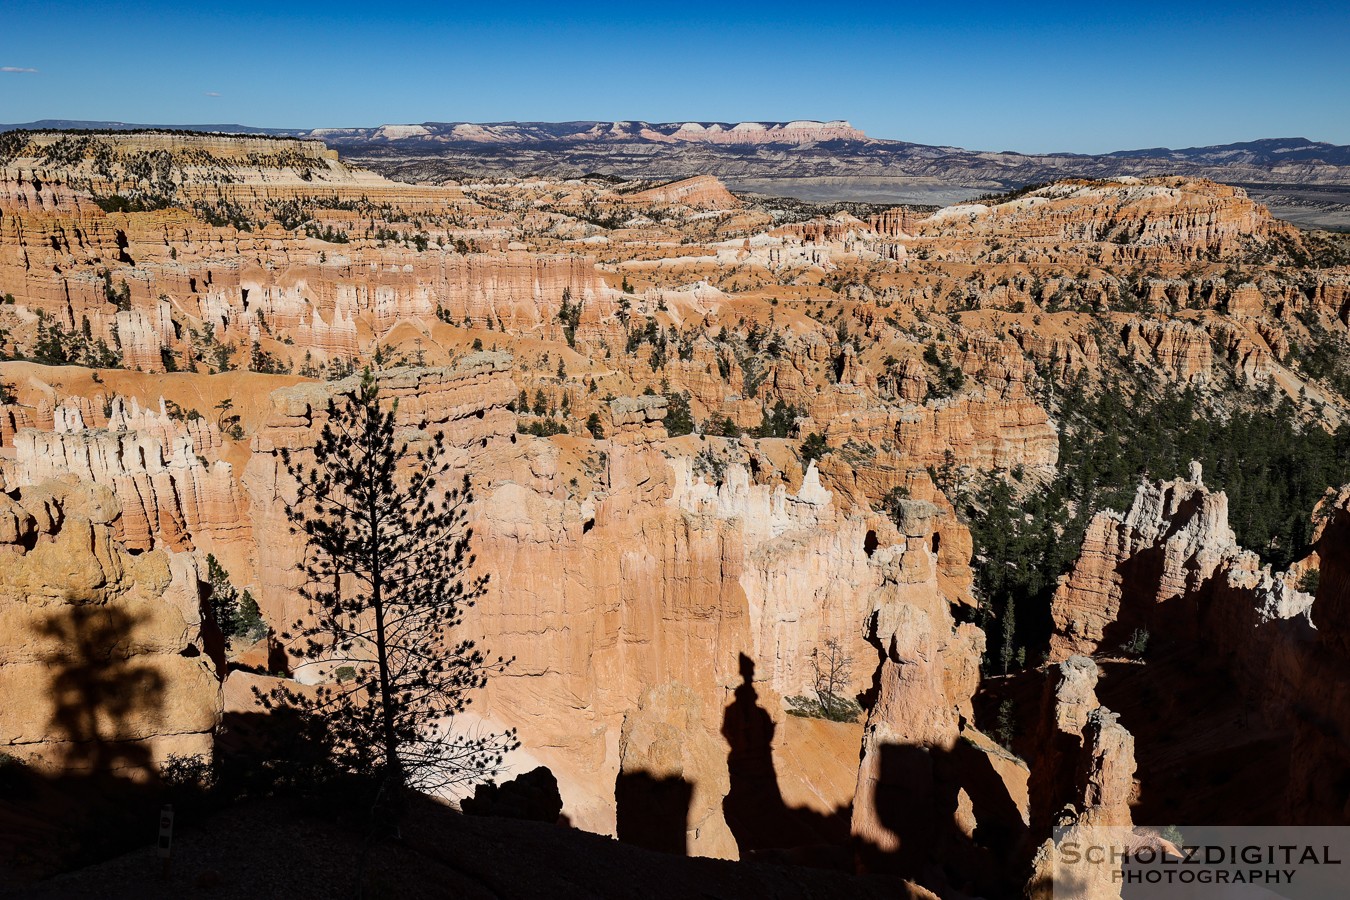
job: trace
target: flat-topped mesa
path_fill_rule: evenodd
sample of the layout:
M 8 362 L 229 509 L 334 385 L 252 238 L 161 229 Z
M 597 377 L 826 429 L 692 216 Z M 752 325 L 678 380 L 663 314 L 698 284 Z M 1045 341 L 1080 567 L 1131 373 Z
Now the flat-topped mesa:
M 33 158 L 49 164 L 70 165 L 76 160 L 103 161 L 101 165 L 107 166 L 106 147 L 122 153 L 164 153 L 196 158 L 199 165 L 207 166 L 214 160 L 234 161 L 247 165 L 260 158 L 273 157 L 315 162 L 338 159 L 337 152 L 326 147 L 322 141 L 243 134 L 157 130 L 134 131 L 34 131 L 20 133 L 25 145 L 9 154 L 14 159 Z
M 210 186 L 224 192 L 248 183 L 300 186 L 315 181 L 339 186 L 362 181 L 372 185 L 387 183 L 382 177 L 349 168 L 320 141 L 217 134 L 155 132 L 65 133 L 59 132 L 15 133 L 6 153 L 0 157 L 0 180 L 53 180 L 102 195 L 141 190 L 164 198 L 181 190 Z
M 322 128 L 309 132 L 310 136 L 357 147 L 365 144 L 434 141 L 438 143 L 528 145 L 538 143 L 621 143 L 648 142 L 664 144 L 683 143 L 703 143 L 733 145 L 808 145 L 830 141 L 868 141 L 867 135 L 842 120 L 827 121 L 799 120 L 788 122 L 686 122 L 652 123 L 641 121 L 588 121 L 561 123 L 531 122 L 389 124 L 371 128 Z
M 1250 200 L 1244 190 L 1208 181 L 1174 178 L 1123 178 L 1110 181 L 1062 181 L 1028 191 L 1013 199 L 947 207 L 912 225 L 916 236 L 961 241 L 986 240 L 1015 241 L 1025 250 L 1055 257 L 1063 252 L 1080 253 L 1083 242 L 1095 242 L 1114 258 L 1127 260 L 1155 258 L 1162 251 L 1190 259 L 1236 253 L 1252 242 L 1263 242 L 1277 236 L 1299 241 L 1297 228 L 1274 219 L 1265 207 Z
M 468 203 L 457 187 L 403 184 L 346 163 L 320 141 L 207 133 L 137 132 L 74 133 L 52 132 L 11 132 L 10 141 L 0 153 L 0 210 L 34 214 L 96 206 L 119 212 L 159 211 L 155 219 L 170 223 L 186 215 L 169 207 L 174 203 L 212 206 L 222 219 L 238 222 L 251 208 L 311 202 L 318 198 L 348 210 L 336 218 L 349 219 L 356 208 L 393 204 L 410 213 L 438 213 Z M 73 238 L 83 244 L 86 236 L 76 231 Z
M 52 181 L 35 176 L 19 181 L 0 181 L 0 283 L 25 311 L 30 330 L 34 312 L 69 330 L 80 329 L 120 351 L 124 365 L 148 371 L 164 371 L 166 352 L 183 360 L 190 349 L 187 317 L 210 321 L 224 343 L 232 339 L 247 348 L 260 316 L 275 311 L 266 303 L 249 304 L 249 292 L 292 291 L 299 306 L 284 324 L 295 325 L 303 318 L 333 320 L 344 283 L 354 298 L 367 298 L 362 308 L 376 314 L 375 328 L 388 329 L 395 315 L 434 315 L 435 305 L 406 269 L 409 252 L 349 249 L 346 269 L 322 265 L 327 252 L 303 230 L 251 222 L 263 209 L 235 210 L 233 224 L 215 222 L 214 214 L 186 208 L 196 202 L 193 190 L 204 189 L 208 209 L 227 193 L 262 186 L 270 190 L 289 178 L 296 190 L 319 204 L 377 203 L 377 187 L 416 199 L 427 191 L 439 191 L 438 210 L 456 202 L 450 190 L 401 186 L 369 173 L 336 172 L 328 182 L 302 179 L 296 165 L 313 161 L 313 154 L 255 154 L 244 159 L 252 168 L 193 149 L 202 136 L 170 136 L 189 149 L 167 156 L 164 171 L 146 171 L 135 153 L 122 155 L 122 135 L 66 137 L 74 148 L 58 143 L 43 149 L 61 152 L 13 159 L 9 169 L 28 163 L 52 168 Z M 469 294 L 462 282 L 492 282 L 455 263 L 462 255 L 453 256 L 434 278 L 441 293 L 454 298 Z M 120 204 L 147 207 L 143 212 L 104 212 Z M 516 278 L 534 282 L 533 267 Z M 331 287 L 329 275 L 338 275 L 339 284 Z M 583 287 L 567 278 L 576 293 Z M 343 200 L 347 187 L 356 193 Z
M 801 144 L 840 140 L 860 141 L 867 140 L 867 136 L 846 121 L 839 120 L 830 122 L 798 121 L 783 123 L 744 122 L 734 124 L 685 122 L 672 129 L 671 125 L 648 126 L 639 133 L 644 137 L 666 136 L 669 140 L 722 144 Z

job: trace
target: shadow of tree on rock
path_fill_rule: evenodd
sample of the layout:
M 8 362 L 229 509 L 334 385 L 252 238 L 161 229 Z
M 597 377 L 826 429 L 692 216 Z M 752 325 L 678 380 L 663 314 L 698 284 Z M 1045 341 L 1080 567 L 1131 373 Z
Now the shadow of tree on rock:
M 67 771 L 81 771 L 97 776 L 122 771 L 134 778 L 152 775 L 155 769 L 151 751 L 139 734 L 138 723 L 157 723 L 162 707 L 165 688 L 163 677 L 151 666 L 134 658 L 131 640 L 134 629 L 144 620 L 112 605 L 72 605 L 47 616 L 38 628 L 38 635 L 54 646 L 42 659 L 52 672 L 48 689 L 53 706 L 49 731 L 65 744 L 61 762 Z
M 47 669 L 46 682 L 26 705 L 35 711 L 51 707 L 43 732 L 47 739 L 37 745 L 13 745 L 0 759 L 0 883 L 18 883 L 96 861 L 155 840 L 158 808 L 166 797 L 147 738 L 163 713 L 165 683 L 161 673 L 138 657 L 133 635 L 144 620 L 120 607 L 72 599 L 43 616 L 34 626 L 30 638 L 38 647 L 37 657 Z M 0 702 L 23 703 L 12 696 Z

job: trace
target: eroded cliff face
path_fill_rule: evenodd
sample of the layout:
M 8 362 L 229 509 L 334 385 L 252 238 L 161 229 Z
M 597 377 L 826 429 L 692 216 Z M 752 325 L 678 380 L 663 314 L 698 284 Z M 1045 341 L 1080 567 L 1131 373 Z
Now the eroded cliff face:
M 0 746 L 4 752 L 41 770 L 146 779 L 172 755 L 209 755 L 221 710 L 220 683 L 203 634 L 200 562 L 195 555 L 166 549 L 133 554 L 116 536 L 120 505 L 110 489 L 68 477 L 24 486 L 10 495 L 0 494 L 0 632 L 7 638 L 0 649 Z
M 445 431 L 475 489 L 475 547 L 489 592 L 464 627 L 516 656 L 506 675 L 493 681 L 473 711 L 495 725 L 519 727 L 528 756 L 547 763 L 559 777 L 568 815 L 580 826 L 608 832 L 616 829 L 615 785 L 678 778 L 689 787 L 688 850 L 735 857 L 769 813 L 743 810 L 733 832 L 722 809 L 747 759 L 751 795 L 770 782 L 781 809 L 799 808 L 807 832 L 848 805 L 852 785 L 835 785 L 829 764 L 817 772 L 793 763 L 792 754 L 856 754 L 857 729 L 839 725 L 790 746 L 781 697 L 810 693 L 812 651 L 835 639 L 857 663 L 844 692 L 852 694 L 868 686 L 875 651 L 863 629 L 878 591 L 893 578 L 895 525 L 835 497 L 814 466 L 795 476 L 776 468 L 753 444 L 710 439 L 718 463 L 706 470 L 665 436 L 663 398 L 618 399 L 611 404 L 610 435 L 602 444 L 548 442 L 516 436 L 506 405 L 516 394 L 507 376 L 510 357 L 482 353 L 453 370 L 415 371 L 381 380 L 390 397 L 398 397 L 400 422 L 416 430 Z M 257 540 L 270 548 L 260 571 L 260 601 L 275 621 L 304 615 L 295 598 L 299 546 L 283 531 L 281 505 L 290 492 L 276 455 L 285 446 L 303 455 L 321 426 L 327 398 L 343 390 L 341 381 L 329 389 L 297 388 L 275 394 L 273 419 L 259 432 L 245 478 Z M 933 566 L 926 580 L 909 591 L 937 611 L 969 594 L 968 570 L 947 567 L 948 599 Z M 978 630 L 964 625 L 955 661 L 967 699 L 977 670 Z M 931 504 L 923 551 L 931 559 L 937 523 L 961 547 L 955 518 Z M 679 724 L 680 746 L 661 737 Z
M 956 624 L 951 612 L 952 601 L 939 587 L 935 522 L 939 510 L 927 501 L 902 501 L 898 519 L 903 542 L 878 553 L 886 577 L 873 594 L 867 635 L 880 653 L 881 663 L 865 728 L 851 823 L 859 865 L 866 871 L 904 873 L 942 895 L 954 889 L 966 893 L 993 890 L 1007 882 L 1010 854 L 1026 831 L 1027 766 L 974 729 L 971 699 L 978 685 L 985 636 L 973 623 Z
M 1196 465 L 1191 480 L 1141 484 L 1129 512 L 1123 515 L 1109 511 L 1097 514 L 1089 525 L 1079 562 L 1057 591 L 1051 607 L 1056 630 L 1051 639 L 1051 660 L 1060 661 L 1072 656 L 1117 651 L 1135 629 L 1173 633 L 1179 641 L 1198 637 L 1200 591 L 1208 589 L 1217 569 L 1242 554 L 1227 523 L 1227 496 L 1205 490 Z
M 1047 671 L 1037 741 L 1040 748 L 1030 786 L 1030 808 L 1033 836 L 1052 835 L 1035 848 L 1027 896 L 1043 900 L 1066 895 L 1103 900 L 1120 897 L 1119 862 L 1108 859 L 1082 861 L 1062 851 L 1063 844 L 1120 846 L 1122 836 L 1130 833 L 1132 825 L 1131 803 L 1136 799 L 1134 737 L 1119 723 L 1119 716 L 1100 704 L 1095 691 L 1099 676 L 1098 666 L 1086 656 L 1072 656 Z
M 1152 247 L 1185 245 L 1192 252 L 1232 252 L 1246 239 L 1267 237 L 1272 229 L 1283 234 L 1294 234 L 1293 226 L 1273 222 L 1264 208 L 1249 200 L 1243 189 L 1181 178 L 1139 179 L 1122 178 L 1111 182 L 1062 182 L 1032 190 L 1013 200 L 989 206 L 975 204 L 950 207 L 917 224 L 918 234 L 998 236 L 1054 254 L 1068 244 L 1086 239 L 1130 244 L 1132 248 L 1112 254 L 1118 258 L 1149 254 Z
M 245 539 L 246 529 L 237 484 L 229 463 L 223 460 L 220 431 L 200 420 L 188 423 L 173 421 L 161 407 L 158 414 L 116 398 L 111 402 L 111 413 L 102 427 L 86 427 L 77 406 L 58 406 L 52 432 L 27 427 L 15 434 L 13 460 L 0 465 L 6 486 L 12 489 L 66 474 L 111 488 L 123 507 L 114 524 L 114 538 L 135 553 L 159 546 L 180 550 L 194 548 L 194 538 L 223 543 Z
M 1272 679 L 1265 695 L 1267 715 L 1284 717 L 1293 726 L 1294 737 L 1290 751 L 1291 774 L 1286 800 L 1288 821 L 1304 824 L 1343 824 L 1350 820 L 1350 807 L 1339 787 L 1350 772 L 1350 754 L 1341 736 L 1350 721 L 1350 691 L 1346 688 L 1347 656 L 1346 610 L 1350 599 L 1350 489 L 1344 489 L 1324 504 L 1315 549 L 1319 574 L 1316 596 L 1310 611 L 1317 635 L 1310 635 L 1298 612 L 1284 617 L 1277 605 L 1274 617 L 1291 619 L 1298 627 L 1292 638 L 1277 643 L 1270 652 L 1271 670 L 1281 673 L 1294 671 L 1282 678 Z
M 1079 562 L 1055 594 L 1053 657 L 1074 660 L 1073 653 L 1095 653 L 1116 660 L 1105 664 L 1118 689 L 1146 700 L 1122 711 L 1145 748 L 1140 770 L 1144 805 L 1153 816 L 1167 807 L 1157 799 L 1171 792 L 1172 764 L 1157 745 L 1190 748 L 1216 772 L 1198 793 L 1212 814 L 1304 824 L 1342 824 L 1348 815 L 1342 797 L 1329 786 L 1347 769 L 1342 745 L 1331 737 L 1345 720 L 1347 707 L 1341 687 L 1347 677 L 1339 611 L 1344 591 L 1346 492 L 1329 496 L 1317 511 L 1318 534 L 1313 555 L 1278 573 L 1235 543 L 1227 521 L 1227 497 L 1204 488 L 1196 471 L 1191 480 L 1142 485 L 1128 514 L 1102 513 L 1092 521 Z M 1255 804 L 1232 767 L 1258 760 L 1271 788 Z M 1143 664 L 1121 662 L 1122 644 L 1142 633 L 1151 647 Z M 1172 698 L 1160 703 L 1158 679 L 1168 680 Z M 1248 762 L 1225 760 L 1223 754 L 1241 754 Z M 1300 589 L 1316 583 L 1316 595 Z

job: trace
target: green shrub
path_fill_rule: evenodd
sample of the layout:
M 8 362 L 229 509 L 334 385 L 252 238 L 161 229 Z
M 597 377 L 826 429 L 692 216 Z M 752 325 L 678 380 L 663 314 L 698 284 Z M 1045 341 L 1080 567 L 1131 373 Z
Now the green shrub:
M 668 435 L 673 437 L 691 434 L 694 428 L 694 424 L 687 394 L 676 392 L 667 395 L 667 412 L 664 422 Z
M 1147 629 L 1139 628 L 1134 630 L 1130 637 L 1121 646 L 1121 651 L 1127 656 L 1138 659 L 1145 655 L 1149 641 L 1150 635 Z
M 828 692 L 822 692 L 818 697 L 792 696 L 785 698 L 788 714 L 802 718 L 816 718 L 839 722 L 855 722 L 862 713 L 861 706 L 853 699 L 836 695 Z
M 1315 596 L 1319 590 L 1320 584 L 1320 570 L 1316 569 L 1308 569 L 1300 578 L 1298 584 L 1298 590 L 1311 594 Z
M 821 458 L 832 451 L 824 436 L 812 431 L 800 446 L 800 450 L 804 465 Z
M 213 619 L 225 637 L 227 646 L 232 646 L 234 639 L 242 639 L 250 643 L 259 640 L 267 634 L 269 630 L 257 604 L 249 591 L 240 591 L 230 582 L 229 574 L 211 553 L 206 557 L 207 575 L 210 591 L 208 596 L 209 608 Z

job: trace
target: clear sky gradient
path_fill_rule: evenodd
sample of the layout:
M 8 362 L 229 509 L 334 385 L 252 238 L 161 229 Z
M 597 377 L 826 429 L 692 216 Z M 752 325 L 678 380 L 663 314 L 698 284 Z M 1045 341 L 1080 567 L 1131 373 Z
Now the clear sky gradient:
M 705 120 L 847 119 L 873 136 L 988 150 L 1096 152 L 1159 146 L 1183 147 L 1292 135 L 1350 145 L 1350 2 L 1051 4 L 929 2 L 925 4 L 686 2 L 603 4 L 404 2 L 137 2 L 70 3 L 59 0 L 0 0 L 0 123 L 52 118 L 179 124 L 232 123 L 277 127 L 356 126 L 430 121 Z

